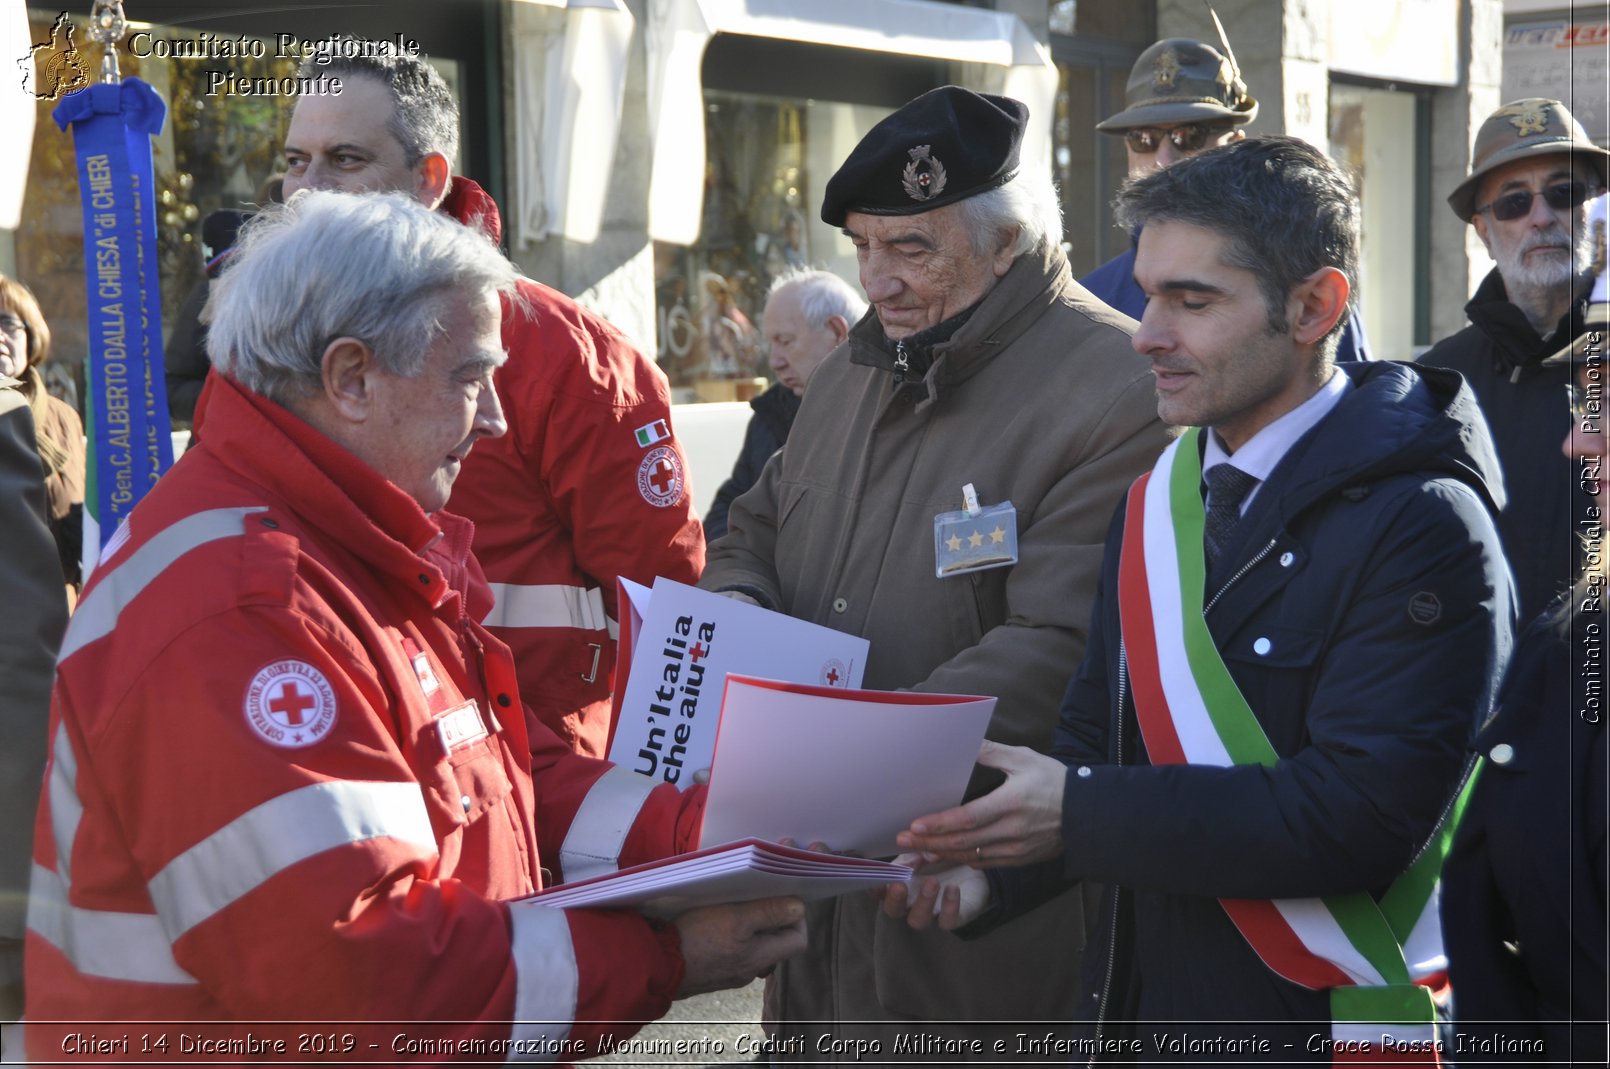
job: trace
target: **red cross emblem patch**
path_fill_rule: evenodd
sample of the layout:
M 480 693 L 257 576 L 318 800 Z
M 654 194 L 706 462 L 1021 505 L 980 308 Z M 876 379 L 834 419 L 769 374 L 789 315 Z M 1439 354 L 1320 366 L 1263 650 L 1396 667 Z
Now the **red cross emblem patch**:
M 662 446 L 651 450 L 642 458 L 637 475 L 637 483 L 639 491 L 644 500 L 655 507 L 668 508 L 677 505 L 682 500 L 685 482 L 681 457 L 674 448 Z
M 333 729 L 336 717 L 336 701 L 333 689 L 323 674 L 310 664 L 297 660 L 282 660 L 270 664 L 258 671 L 249 684 L 243 705 L 247 722 L 260 737 L 274 745 L 289 748 L 305 747 L 321 740 Z

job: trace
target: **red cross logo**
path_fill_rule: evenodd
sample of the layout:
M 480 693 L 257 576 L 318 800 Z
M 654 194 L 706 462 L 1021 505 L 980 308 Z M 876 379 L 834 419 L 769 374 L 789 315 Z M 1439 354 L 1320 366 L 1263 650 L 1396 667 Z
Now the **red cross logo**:
M 243 708 L 247 722 L 260 738 L 276 746 L 301 747 L 316 743 L 330 734 L 338 717 L 335 692 L 321 671 L 304 661 L 287 659 L 270 663 L 258 671 L 247 686 Z
M 674 449 L 664 446 L 649 451 L 640 463 L 636 476 L 639 493 L 652 506 L 662 508 L 674 507 L 682 498 L 685 479 L 681 459 Z
M 304 723 L 304 713 L 318 704 L 316 697 L 302 690 L 300 685 L 294 680 L 286 680 L 281 684 L 278 697 L 269 702 L 268 708 L 272 712 L 284 716 L 289 726 L 298 727 Z
M 836 668 L 830 668 L 826 677 L 829 684 L 836 686 L 840 678 L 840 677 Z
M 690 651 L 690 657 L 693 662 L 697 663 L 708 655 L 708 649 L 702 646 L 702 644 L 696 644 Z
M 668 494 L 675 481 L 675 469 L 667 462 L 661 459 L 655 466 L 649 477 L 650 482 L 660 494 Z

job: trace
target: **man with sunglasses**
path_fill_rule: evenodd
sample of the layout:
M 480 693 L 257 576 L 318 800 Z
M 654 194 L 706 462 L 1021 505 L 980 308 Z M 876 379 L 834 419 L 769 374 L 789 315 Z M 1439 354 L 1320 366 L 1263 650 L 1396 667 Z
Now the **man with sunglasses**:
M 1156 42 L 1144 51 L 1133 66 L 1126 89 L 1124 109 L 1096 125 L 1098 131 L 1124 137 L 1130 179 L 1137 179 L 1200 152 L 1244 139 L 1242 127 L 1256 117 L 1259 103 L 1250 94 L 1227 42 L 1224 52 L 1194 39 L 1174 38 Z M 1079 280 L 1082 285 L 1107 304 L 1139 321 L 1146 306 L 1146 297 L 1133 277 L 1138 231 L 1124 251 Z M 1362 324 L 1350 310 L 1334 358 L 1339 362 L 1369 360 Z
M 1561 101 L 1524 98 L 1500 107 L 1481 126 L 1476 137 L 1471 172 L 1447 198 L 1456 216 L 1472 225 L 1496 264 L 1465 308 L 1470 325 L 1433 346 L 1419 362 L 1459 370 L 1471 384 L 1491 427 L 1509 497 L 1499 525 L 1525 620 L 1540 614 L 1577 573 L 1580 561 L 1579 522 L 1589 518 L 1592 499 L 1574 485 L 1569 462 L 1555 446 L 1570 427 L 1569 366 L 1545 366 L 1544 359 L 1580 332 L 1583 303 L 1591 281 L 1586 270 L 1591 257 L 1586 201 L 1603 193 L 1610 153 L 1594 144 Z

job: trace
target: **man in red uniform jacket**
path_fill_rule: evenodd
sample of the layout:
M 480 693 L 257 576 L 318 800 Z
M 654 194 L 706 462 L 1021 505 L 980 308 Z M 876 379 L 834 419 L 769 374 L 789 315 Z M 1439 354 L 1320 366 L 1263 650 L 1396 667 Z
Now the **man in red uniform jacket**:
M 692 584 L 704 567 L 704 537 L 692 510 L 686 463 L 671 429 L 667 379 L 617 329 L 555 290 L 523 278 L 516 289 L 525 307 L 505 301 L 502 328 L 509 361 L 495 383 L 510 427 L 507 436 L 476 451 L 455 487 L 454 510 L 475 522 L 474 548 L 492 584 L 495 602 L 484 622 L 514 650 L 522 691 L 540 719 L 581 754 L 603 756 L 610 728 L 610 688 L 615 655 L 616 576 L 650 584 L 657 575 Z M 496 204 L 473 181 L 450 174 L 459 139 L 457 105 L 430 63 L 413 55 L 368 57 L 355 47 L 330 49 L 305 61 L 305 73 L 340 77 L 340 93 L 306 93 L 298 102 L 285 140 L 286 195 L 308 188 L 404 192 L 498 239 L 500 226 Z
M 523 709 L 509 649 L 478 623 L 492 600 L 470 546 L 470 523 L 442 510 L 466 455 L 506 431 L 491 375 L 502 363 L 499 300 L 515 293 L 518 271 L 477 234 L 405 197 L 313 192 L 261 214 L 212 296 L 209 347 L 216 370 L 204 439 L 154 488 L 108 545 L 63 642 L 52 703 L 50 756 L 36 829 L 26 953 L 29 1055 L 42 1060 L 88 1054 L 162 1059 L 174 1053 L 382 1058 L 489 1053 L 571 1061 L 664 1012 L 674 996 L 743 983 L 803 945 L 802 906 L 793 898 L 691 911 L 664 928 L 631 913 L 562 912 L 524 898 L 555 878 L 577 878 L 687 849 L 704 801 L 572 752 Z M 144 1048 L 101 1049 L 83 1021 L 217 1022 L 150 1029 Z M 296 1046 L 309 1022 L 417 1022 L 320 1028 L 319 1047 Z

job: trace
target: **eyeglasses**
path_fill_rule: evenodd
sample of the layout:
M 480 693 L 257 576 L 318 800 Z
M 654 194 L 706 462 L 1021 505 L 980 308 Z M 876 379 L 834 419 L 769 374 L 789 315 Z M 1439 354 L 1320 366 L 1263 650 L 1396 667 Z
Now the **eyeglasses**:
M 1586 183 L 1579 181 L 1552 185 L 1540 191 L 1518 190 L 1500 196 L 1485 206 L 1474 209 L 1478 214 L 1490 212 L 1497 221 L 1509 221 L 1523 217 L 1531 211 L 1534 198 L 1541 195 L 1548 207 L 1556 211 L 1565 211 L 1581 205 L 1588 198 L 1589 192 Z
M 27 337 L 27 327 L 23 320 L 13 315 L 0 315 L 0 333 L 16 337 Z
M 1183 153 L 1195 153 L 1204 148 L 1209 141 L 1224 134 L 1228 127 L 1190 123 L 1169 128 L 1145 127 L 1126 130 L 1124 136 L 1127 147 L 1136 154 L 1149 155 L 1157 151 L 1165 137 L 1172 143 L 1175 149 Z

